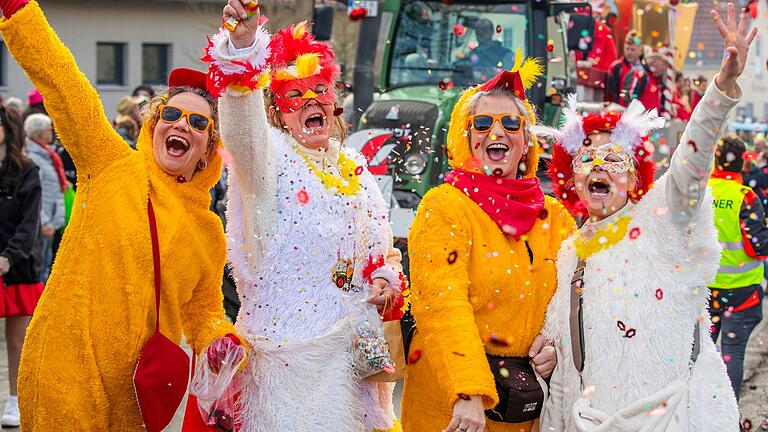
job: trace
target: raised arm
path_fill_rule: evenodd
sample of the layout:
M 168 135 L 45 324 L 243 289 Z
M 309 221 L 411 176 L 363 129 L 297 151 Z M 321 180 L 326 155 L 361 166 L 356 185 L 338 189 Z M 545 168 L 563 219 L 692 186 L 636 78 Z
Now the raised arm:
M 270 127 L 267 120 L 262 89 L 268 80 L 267 60 L 270 56 L 269 47 L 270 36 L 263 27 L 258 26 L 259 15 L 241 21 L 233 33 L 223 28 L 210 40 L 204 61 L 210 62 L 209 76 L 213 77 L 214 92 L 219 94 L 221 134 L 226 151 L 230 173 L 229 179 L 230 189 L 228 208 L 240 208 L 241 214 L 229 211 L 228 218 L 240 219 L 228 221 L 230 227 L 237 227 L 237 235 L 242 237 L 250 266 L 254 267 L 264 250 L 267 235 L 274 225 L 276 209 L 277 171 L 275 150 L 270 142 Z M 233 4 L 240 4 L 240 0 L 233 0 L 224 8 L 224 22 L 231 16 L 241 18 L 241 14 L 235 10 Z
M 44 97 L 46 109 L 54 122 L 58 126 L 57 133 L 76 165 L 81 183 L 97 175 L 113 161 L 130 154 L 130 149 L 114 130 L 104 112 L 98 94 L 78 67 L 73 56 L 49 25 L 36 1 L 31 1 L 14 12 L 11 3 L 25 3 L 21 1 L 0 0 L 5 17 L 0 24 L 0 30 L 10 53 Z
M 747 34 L 747 14 L 743 10 L 737 27 L 735 6 L 729 2 L 727 23 L 723 22 L 716 10 L 711 12 L 714 21 L 724 41 L 724 56 L 719 73 L 694 111 L 671 161 L 668 174 L 663 178 L 667 203 L 675 221 L 682 225 L 687 225 L 701 206 L 712 166 L 717 142 L 726 123 L 731 110 L 740 100 L 741 90 L 737 83 L 737 79 L 743 72 L 750 45 L 756 34 L 756 28 Z

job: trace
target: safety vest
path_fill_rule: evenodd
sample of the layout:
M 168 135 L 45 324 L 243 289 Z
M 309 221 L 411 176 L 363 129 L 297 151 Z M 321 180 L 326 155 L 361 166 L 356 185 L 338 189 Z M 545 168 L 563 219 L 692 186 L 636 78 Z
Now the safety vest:
M 736 181 L 716 178 L 711 178 L 708 183 L 712 192 L 715 224 L 718 231 L 718 239 L 723 249 L 720 261 L 720 267 L 714 284 L 709 287 L 723 289 L 733 289 L 761 283 L 764 277 L 763 262 L 748 255 L 745 251 L 744 240 L 741 229 L 740 211 L 745 195 L 749 192 L 749 188 Z

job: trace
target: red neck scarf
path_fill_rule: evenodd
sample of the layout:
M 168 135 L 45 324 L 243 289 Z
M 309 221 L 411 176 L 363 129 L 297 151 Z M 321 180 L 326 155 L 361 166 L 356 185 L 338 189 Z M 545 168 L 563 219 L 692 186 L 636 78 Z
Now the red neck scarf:
M 511 179 L 491 176 L 481 173 L 471 172 L 457 169 L 447 173 L 444 181 L 462 191 L 488 214 L 504 233 L 512 236 L 517 240 L 532 229 L 544 206 L 544 195 L 538 178 Z

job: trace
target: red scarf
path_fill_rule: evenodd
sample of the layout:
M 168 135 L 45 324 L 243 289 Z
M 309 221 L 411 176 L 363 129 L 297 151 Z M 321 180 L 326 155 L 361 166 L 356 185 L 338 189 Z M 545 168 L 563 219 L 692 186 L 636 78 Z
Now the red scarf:
M 457 169 L 449 172 L 445 176 L 445 182 L 461 190 L 488 214 L 491 218 L 502 230 L 506 234 L 511 235 L 517 240 L 532 229 L 544 206 L 544 196 L 538 177 L 520 179 L 502 178 Z
M 63 167 L 63 163 L 59 155 L 53 150 L 49 146 L 43 145 L 33 140 L 30 140 L 39 146 L 44 149 L 51 159 L 55 170 L 57 174 L 62 192 L 66 191 L 67 181 Z

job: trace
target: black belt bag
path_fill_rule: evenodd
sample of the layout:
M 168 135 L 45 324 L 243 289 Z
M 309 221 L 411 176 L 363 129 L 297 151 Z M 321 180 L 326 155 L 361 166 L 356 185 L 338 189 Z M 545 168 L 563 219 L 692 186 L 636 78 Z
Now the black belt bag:
M 499 403 L 492 409 L 485 411 L 487 418 L 497 422 L 514 423 L 528 422 L 539 418 L 544 404 L 544 391 L 541 386 L 530 363 L 530 357 L 505 357 L 486 354 L 495 382 L 496 388 L 499 398 Z

